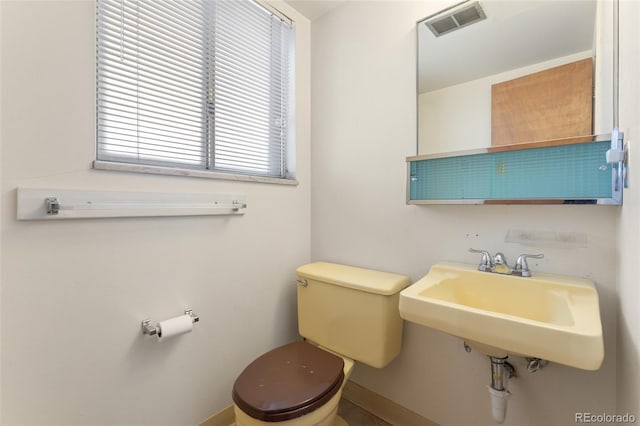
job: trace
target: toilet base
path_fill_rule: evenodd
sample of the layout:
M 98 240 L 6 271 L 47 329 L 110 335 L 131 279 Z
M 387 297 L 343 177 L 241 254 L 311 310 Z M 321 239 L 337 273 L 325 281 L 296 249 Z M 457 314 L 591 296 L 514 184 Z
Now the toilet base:
M 236 405 L 234 405 L 234 410 L 236 426 L 348 426 L 348 423 L 337 415 L 338 407 L 342 392 L 342 389 L 332 397 L 325 405 L 310 413 L 293 419 L 280 422 L 267 422 L 250 417 L 245 413 Z
M 346 357 L 342 357 L 344 362 L 344 379 L 340 390 L 334 394 L 329 401 L 317 409 L 303 416 L 280 422 L 268 422 L 256 419 L 243 412 L 238 406 L 234 404 L 234 410 L 236 426 L 349 426 L 347 422 L 337 414 L 339 404 L 345 384 L 349 378 L 353 369 L 354 361 Z M 338 356 L 341 356 L 325 348 L 321 348 Z
M 342 417 L 338 416 L 337 415 L 332 426 L 349 426 L 349 425 Z M 230 425 L 231 426 L 237 426 L 237 424 L 235 422 Z
M 341 417 L 340 416 L 336 416 L 336 417 L 334 420 L 333 426 L 349 426 L 347 422 Z

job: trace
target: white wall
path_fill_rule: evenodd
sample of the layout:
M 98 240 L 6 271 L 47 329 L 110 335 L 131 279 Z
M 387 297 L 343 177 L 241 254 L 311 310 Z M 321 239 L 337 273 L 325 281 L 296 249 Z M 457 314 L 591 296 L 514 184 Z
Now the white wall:
M 636 419 L 640 417 L 640 287 L 638 277 L 638 261 L 640 254 L 640 247 L 638 243 L 640 236 L 639 220 L 640 214 L 640 174 L 634 170 L 640 163 L 638 148 L 640 137 L 640 83 L 637 78 L 640 71 L 640 30 L 637 25 L 640 20 L 640 1 L 620 1 L 620 127 L 625 133 L 625 140 L 629 143 L 630 181 L 630 188 L 624 192 L 624 205 L 621 211 L 619 226 L 620 250 L 620 276 L 618 288 L 619 311 L 618 316 L 617 413 L 636 413 Z
M 606 353 L 604 363 L 598 372 L 589 372 L 554 364 L 535 374 L 526 374 L 521 358 L 514 361 L 522 376 L 512 381 L 507 425 L 574 425 L 574 412 L 616 412 L 616 260 L 618 256 L 616 237 L 618 208 L 598 206 L 409 206 L 405 204 L 406 156 L 414 155 L 416 148 L 415 42 L 414 28 L 416 21 L 436 11 L 439 5 L 429 2 L 379 1 L 348 2 L 313 23 L 312 28 L 312 256 L 313 260 L 327 260 L 407 274 L 415 280 L 424 275 L 432 264 L 443 259 L 476 263 L 478 257 L 466 252 L 469 247 L 505 252 L 512 262 L 518 254 L 533 251 L 545 252 L 545 259 L 531 264 L 532 269 L 587 277 L 596 282 L 600 294 Z M 355 381 L 438 423 L 445 425 L 492 425 L 486 385 L 490 382 L 489 361 L 477 352 L 465 353 L 459 339 L 412 324 L 406 324 L 402 353 L 389 367 L 379 371 L 359 364 L 353 376 Z M 588 236 L 588 248 L 571 249 L 526 247 L 503 242 L 509 228 L 582 232 Z
M 1 1 L 1 6 L 2 240 L 2 425 L 193 425 L 231 404 L 231 388 L 237 374 L 257 355 L 295 337 L 295 268 L 310 259 L 309 21 L 280 3 L 283 10 L 297 21 L 297 164 L 299 187 L 188 178 L 154 176 L 89 170 L 94 156 L 94 4 L 88 1 Z M 244 217 L 152 218 L 19 223 L 15 218 L 15 190 L 18 186 L 173 192 L 237 192 L 246 193 L 249 206 Z M 188 305 L 202 318 L 192 333 L 161 343 L 140 334 L 140 323 L 146 316 L 159 321 L 179 314 Z

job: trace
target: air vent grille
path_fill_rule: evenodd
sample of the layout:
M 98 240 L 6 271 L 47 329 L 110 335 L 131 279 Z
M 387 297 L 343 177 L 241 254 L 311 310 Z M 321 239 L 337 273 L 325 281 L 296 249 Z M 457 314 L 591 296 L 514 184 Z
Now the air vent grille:
M 434 35 L 438 37 L 464 27 L 483 20 L 486 19 L 486 15 L 481 7 L 479 2 L 474 2 L 463 7 L 463 8 L 452 11 L 444 15 L 440 15 L 424 23 L 431 31 Z

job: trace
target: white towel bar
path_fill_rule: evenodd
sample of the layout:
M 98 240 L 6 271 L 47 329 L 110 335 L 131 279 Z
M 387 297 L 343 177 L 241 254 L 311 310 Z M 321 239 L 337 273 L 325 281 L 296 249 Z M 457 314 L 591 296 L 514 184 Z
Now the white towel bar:
M 22 220 L 50 220 L 84 218 L 145 217 L 158 216 L 230 215 L 242 215 L 247 206 L 245 197 L 237 194 L 196 194 L 174 193 L 139 193 L 119 191 L 94 191 L 59 189 L 45 189 L 17 188 L 17 219 Z

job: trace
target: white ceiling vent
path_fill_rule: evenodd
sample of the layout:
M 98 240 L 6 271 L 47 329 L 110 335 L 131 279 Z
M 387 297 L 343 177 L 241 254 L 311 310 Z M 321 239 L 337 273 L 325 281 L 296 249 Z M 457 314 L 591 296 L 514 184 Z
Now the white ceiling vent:
M 437 37 L 480 21 L 486 19 L 486 16 L 478 1 L 467 5 L 461 8 L 433 18 L 425 22 L 425 24 L 432 32 Z

